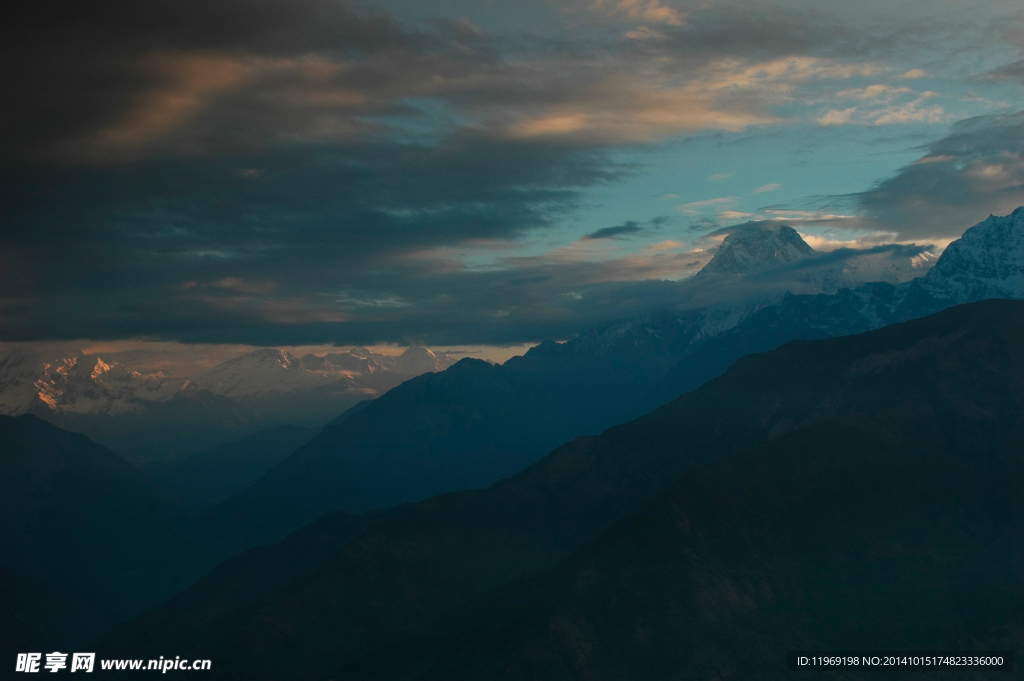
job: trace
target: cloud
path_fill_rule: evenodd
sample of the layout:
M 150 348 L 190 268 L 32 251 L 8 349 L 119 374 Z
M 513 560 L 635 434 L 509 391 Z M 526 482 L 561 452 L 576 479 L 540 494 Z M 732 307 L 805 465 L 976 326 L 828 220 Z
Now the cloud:
M 755 218 L 757 214 L 738 211 L 728 210 L 719 213 L 718 216 L 719 220 L 727 221 L 748 220 Z
M 268 281 L 260 282 L 248 281 L 234 277 L 226 277 L 212 283 L 212 286 L 223 289 L 228 289 L 237 292 L 255 295 L 262 295 L 271 293 L 276 290 L 279 286 L 278 282 Z M 186 289 L 194 287 L 194 281 L 192 286 L 185 287 Z
M 737 197 L 721 197 L 682 204 L 676 208 L 684 214 L 695 215 L 702 213 L 704 209 L 717 207 L 718 206 L 731 204 L 737 201 Z
M 926 154 L 916 162 L 904 167 L 894 176 L 878 183 L 871 189 L 854 197 L 866 216 L 881 228 L 896 233 L 900 240 L 925 238 L 934 239 L 957 237 L 967 228 L 991 214 L 1006 214 L 1024 204 L 1024 112 L 1012 114 L 978 117 L 955 124 L 949 135 L 929 145 Z
M 437 305 L 424 300 L 425 290 L 437 296 L 454 294 L 423 284 L 445 278 L 445 260 L 406 258 L 415 251 L 519 238 L 531 230 L 547 227 L 575 206 L 581 189 L 613 181 L 623 172 L 602 151 L 578 145 L 566 148 L 463 134 L 434 146 L 379 142 L 209 158 L 164 160 L 79 171 L 73 168 L 0 168 L 0 178 L 16 197 L 0 208 L 0 221 L 20 227 L 0 233 L 0 286 L 14 302 L 0 311 L 0 337 L 11 339 L 90 337 L 100 339 L 139 335 L 196 342 L 244 342 L 257 345 L 305 342 L 330 342 L 351 333 L 368 343 L 398 334 L 399 320 Z M 39 264 L 51 261 L 54 243 L 77 255 L 61 265 L 60 276 L 49 276 Z M 361 300 L 408 301 L 405 306 L 365 306 Z M 239 168 L 263 168 L 257 177 L 241 176 Z M 39 187 L 45 187 L 46 201 L 39 201 Z M 425 321 L 408 327 L 424 332 Z M 373 319 L 396 319 L 380 326 Z
M 732 58 L 679 68 L 685 76 L 667 69 L 673 60 L 665 56 L 664 73 L 608 73 L 603 69 L 596 73 L 584 68 L 575 74 L 574 82 L 566 83 L 560 91 L 564 101 L 545 107 L 540 112 L 522 114 L 507 128 L 512 137 L 525 138 L 537 137 L 573 139 L 607 143 L 652 142 L 669 135 L 702 130 L 742 131 L 750 127 L 778 123 L 782 120 L 773 113 L 773 108 L 793 100 L 799 88 L 813 81 L 840 80 L 876 73 L 877 65 L 865 63 L 844 63 L 835 60 L 801 56 L 789 56 L 765 61 L 752 61 Z
M 644 223 L 639 223 L 635 221 L 627 221 L 621 225 L 599 229 L 582 237 L 580 241 L 585 241 L 605 239 L 620 239 L 626 236 L 638 236 L 648 234 L 663 227 L 672 222 L 672 218 L 665 216 L 658 216 Z
M 645 231 L 643 227 L 637 223 L 632 221 L 628 221 L 622 225 L 607 227 L 599 229 L 594 232 L 584 235 L 583 240 L 608 239 L 615 239 L 630 235 L 638 235 Z
M 80 144 L 107 130 L 107 142 L 125 142 L 153 136 L 190 118 L 215 94 L 240 85 L 267 64 L 295 59 L 295 55 L 322 52 L 351 56 L 415 45 L 418 38 L 400 31 L 386 15 L 370 11 L 354 12 L 347 1 L 313 0 L 298 5 L 284 0 L 217 0 L 213 2 L 156 0 L 144 3 L 113 0 L 99 8 L 81 3 L 64 5 L 58 13 L 47 5 L 30 4 L 22 7 L 22 29 L 7 37 L 4 45 L 5 121 L 0 158 L 68 158 L 70 144 L 81 156 Z
M 938 95 L 932 92 L 925 92 L 912 102 L 874 112 L 870 115 L 874 117 L 874 125 L 902 124 L 911 122 L 938 123 L 948 122 L 951 118 L 942 107 L 937 105 L 926 106 L 925 102 Z
M 753 190 L 753 193 L 761 193 L 777 191 L 783 188 L 783 185 L 776 183 L 770 183 L 758 187 Z
M 702 83 L 673 88 L 662 88 L 638 82 L 634 79 L 617 76 L 593 86 L 587 91 L 579 92 L 573 102 L 557 105 L 538 115 L 528 115 L 510 126 L 509 131 L 515 138 L 564 137 L 610 143 L 654 141 L 666 135 L 701 130 L 739 131 L 751 126 L 772 123 L 775 119 L 771 114 L 743 102 L 728 104 L 717 101 L 713 93 Z
M 942 106 L 927 103 L 940 95 L 934 92 L 929 91 L 918 94 L 915 99 L 899 103 L 892 101 L 900 96 L 912 93 L 908 88 L 895 88 L 879 85 L 856 90 L 849 90 L 838 93 L 837 97 L 865 100 L 865 105 L 829 110 L 817 119 L 818 124 L 823 126 L 852 124 L 881 126 L 885 125 L 915 123 L 925 123 L 934 124 L 947 122 L 952 119 Z
M 928 76 L 927 72 L 921 69 L 911 69 L 896 77 L 906 80 L 923 78 Z
M 1014 80 L 1024 82 L 1024 60 L 1020 60 L 1000 67 L 990 71 L 987 75 L 990 80 Z
M 690 223 L 688 227 L 688 232 L 709 232 L 721 228 L 721 224 L 716 220 L 708 217 L 704 217 Z
M 830 110 L 817 119 L 818 124 L 826 126 L 833 125 L 842 125 L 850 123 L 856 110 L 855 106 L 840 110 Z
M 491 21 L 405 19 L 349 0 L 155 0 L 143 3 L 112 0 L 99 8 L 83 2 L 54 13 L 49 5 L 25 5 L 32 14 L 4 45 L 5 108 L 0 149 L 0 178 L 7 192 L 0 208 L 0 338 L 147 337 L 203 342 L 264 344 L 402 342 L 518 342 L 568 334 L 616 315 L 673 304 L 682 280 L 710 258 L 655 221 L 588 226 L 589 236 L 531 259 L 514 254 L 543 251 L 548 238 L 563 239 L 573 213 L 607 185 L 642 169 L 644 151 L 682 145 L 684 135 L 804 125 L 823 92 L 864 92 L 835 106 L 855 105 L 845 123 L 946 120 L 934 100 L 917 102 L 895 81 L 872 97 L 894 56 L 918 58 L 950 37 L 947 25 L 910 12 L 895 21 L 863 20 L 854 31 L 836 8 L 791 2 L 769 7 L 753 3 L 680 3 L 667 0 L 586 0 L 529 4 L 553 21 L 522 30 Z M 839 211 L 736 210 L 731 196 L 684 204 L 685 235 L 714 231 L 727 219 L 788 217 L 803 224 L 854 224 Z M 932 177 L 962 163 L 971 186 L 998 187 L 1013 194 L 1014 161 L 993 152 L 975 163 L 959 148 L 942 148 L 912 167 Z M 864 195 L 869 224 L 887 224 L 895 205 Z M 716 168 L 695 168 L 697 180 Z M 628 246 L 614 239 L 641 236 Z M 583 11 L 560 13 L 565 3 Z
M 780 121 L 773 108 L 793 97 L 797 87 L 814 79 L 843 79 L 879 71 L 877 65 L 802 53 L 833 43 L 781 20 L 785 14 L 702 6 L 694 23 L 678 7 L 656 0 L 595 0 L 589 7 L 609 16 L 659 26 L 659 41 L 641 40 L 645 47 L 552 43 L 540 48 L 526 39 L 503 42 L 505 55 L 487 33 L 466 20 L 433 22 L 427 31 L 400 26 L 390 15 L 343 0 L 311 0 L 297 6 L 287 0 L 229 0 L 131 3 L 115 0 L 100 13 L 75 5 L 55 15 L 35 6 L 24 30 L 4 45 L 7 101 L 0 158 L 79 164 L 129 163 L 158 157 L 249 152 L 287 145 L 345 142 L 394 135 L 404 124 L 443 128 L 470 128 L 497 136 L 563 138 L 608 144 L 657 141 L 665 136 L 703 130 L 736 131 Z
M 676 8 L 663 4 L 658 0 L 593 0 L 592 8 L 596 11 L 604 13 L 614 17 L 623 18 L 635 21 L 641 21 L 672 26 L 681 26 L 684 22 L 684 15 Z
M 883 84 L 876 84 L 863 88 L 847 89 L 837 93 L 836 97 L 868 100 L 883 99 L 890 99 L 895 96 L 912 92 L 911 88 L 901 87 L 894 87 Z
M 148 55 L 140 69 L 164 84 L 141 95 L 130 107 L 122 119 L 97 133 L 92 143 L 101 147 L 135 146 L 176 128 L 198 113 L 210 99 L 239 87 L 257 77 L 259 73 L 276 67 L 261 60 L 213 55 L 182 54 L 178 55 Z

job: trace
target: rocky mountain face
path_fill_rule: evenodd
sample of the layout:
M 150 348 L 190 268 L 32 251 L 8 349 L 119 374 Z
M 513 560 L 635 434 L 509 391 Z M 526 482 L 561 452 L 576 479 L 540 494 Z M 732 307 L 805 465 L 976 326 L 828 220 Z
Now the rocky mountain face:
M 936 299 L 958 304 L 975 300 L 993 298 L 1024 298 L 1024 206 L 1007 216 L 993 216 L 967 230 L 962 237 L 949 245 L 935 266 L 919 285 Z
M 60 412 L 121 414 L 145 409 L 145 403 L 170 400 L 185 384 L 184 380 L 169 379 L 157 374 L 142 374 L 115 363 L 106 363 L 100 358 L 81 355 L 46 361 L 37 354 L 18 349 L 6 356 L 0 363 L 0 412 L 4 415 L 19 415 L 40 407 Z

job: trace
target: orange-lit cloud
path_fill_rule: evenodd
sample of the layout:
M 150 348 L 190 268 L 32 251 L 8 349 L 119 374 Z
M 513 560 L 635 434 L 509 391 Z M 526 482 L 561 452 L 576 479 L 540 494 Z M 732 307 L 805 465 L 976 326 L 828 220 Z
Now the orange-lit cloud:
M 811 80 L 840 79 L 875 74 L 880 68 L 873 64 L 844 64 L 808 57 L 789 57 L 753 64 L 735 60 L 714 62 L 697 70 L 683 80 L 657 73 L 623 74 L 608 77 L 598 83 L 569 94 L 569 101 L 554 105 L 542 113 L 523 116 L 508 128 L 513 137 L 566 137 L 613 142 L 650 142 L 666 135 L 697 130 L 741 131 L 749 127 L 781 122 L 771 111 L 772 107 L 791 99 L 799 85 Z
M 257 281 L 248 281 L 234 277 L 226 277 L 212 283 L 212 285 L 218 288 L 227 289 L 242 293 L 257 295 L 267 294 L 271 293 L 279 287 L 278 283 L 271 281 L 255 282 Z
M 221 100 L 258 86 L 268 89 L 267 96 L 279 107 L 289 107 L 297 111 L 337 111 L 343 114 L 353 108 L 367 103 L 368 96 L 338 83 L 348 65 L 314 56 L 295 58 L 276 58 L 242 54 L 182 52 L 163 52 L 146 55 L 138 64 L 139 71 L 154 81 L 154 85 L 138 94 L 120 118 L 94 135 L 86 144 L 87 153 L 101 157 L 113 153 L 131 153 L 169 134 L 184 128 Z M 325 120 L 311 134 L 329 138 L 351 134 L 351 126 L 331 125 Z M 260 175 L 258 169 L 243 169 L 242 173 L 252 177 Z
M 632 20 L 674 26 L 682 25 L 685 21 L 685 14 L 677 8 L 664 4 L 659 0 L 593 0 L 592 9 L 614 17 Z
M 124 148 L 142 144 L 181 125 L 199 112 L 216 96 L 241 87 L 269 67 L 266 59 L 210 54 L 175 53 L 148 55 L 140 66 L 142 71 L 159 82 L 154 88 L 139 95 L 120 121 L 98 132 L 92 143 L 98 147 Z

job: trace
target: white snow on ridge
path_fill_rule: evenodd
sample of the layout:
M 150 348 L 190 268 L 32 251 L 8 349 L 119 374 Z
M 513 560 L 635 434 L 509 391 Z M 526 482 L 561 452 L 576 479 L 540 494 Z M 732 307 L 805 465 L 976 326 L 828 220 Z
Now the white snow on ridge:
M 183 386 L 184 380 L 133 371 L 117 363 L 106 364 L 102 359 L 79 355 L 48 361 L 19 348 L 0 361 L 0 413 L 7 415 L 22 414 L 37 406 L 44 406 L 54 411 L 77 413 L 103 412 L 113 414 L 139 411 L 144 408 L 144 403 L 171 399 Z
M 816 251 L 805 242 L 793 228 L 782 225 L 765 225 L 754 223 L 749 223 L 735 228 L 724 240 L 712 260 L 698 272 L 698 276 L 702 275 L 732 273 L 736 274 L 749 272 L 756 269 L 795 261 L 815 255 Z
M 261 349 L 220 364 L 194 380 L 168 378 L 158 374 L 142 374 L 115 362 L 108 363 L 99 357 L 82 355 L 49 359 L 18 348 L 0 360 L 0 415 L 19 415 L 36 408 L 57 412 L 117 414 L 142 411 L 150 403 L 170 400 L 177 395 L 205 391 L 243 401 L 279 394 L 296 393 L 326 388 L 336 393 L 356 392 L 373 397 L 410 378 L 428 371 L 441 371 L 456 362 L 448 355 L 413 346 L 398 356 L 373 353 L 364 347 L 320 357 L 310 354 L 300 358 L 274 348 Z
M 967 230 L 962 237 L 949 245 L 938 262 L 924 278 L 924 285 L 936 295 L 944 295 L 957 303 L 984 298 L 1024 298 L 1024 207 L 1020 207 L 1007 216 L 992 216 Z
M 788 293 L 834 293 L 841 288 L 853 289 L 855 295 L 867 295 L 859 284 L 882 281 L 898 287 L 892 305 L 923 293 L 924 299 L 951 305 L 989 298 L 1024 298 L 1024 206 L 1005 217 L 992 216 L 967 230 L 962 238 L 950 244 L 936 262 L 933 254 L 902 255 L 896 251 L 871 251 L 838 258 L 816 252 L 791 228 L 747 226 L 726 238 L 712 261 L 682 289 L 678 308 L 616 321 L 585 331 L 565 345 L 545 344 L 532 351 L 597 355 L 631 354 L 637 357 L 664 357 L 687 352 L 694 344 L 732 328 L 757 311 L 777 304 Z M 37 408 L 60 412 L 120 414 L 145 410 L 148 404 L 170 400 L 177 395 L 205 391 L 243 402 L 323 390 L 374 396 L 421 373 L 444 370 L 457 361 L 448 355 L 413 346 L 400 355 L 385 355 L 360 347 L 344 352 L 296 357 L 279 349 L 265 348 L 222 363 L 192 381 L 142 373 L 96 356 L 45 357 L 21 348 L 0 357 L 0 414 L 17 415 Z M 874 315 L 869 306 L 859 314 Z M 704 304 L 694 303 L 703 295 Z
M 584 332 L 567 344 L 574 354 L 608 355 L 625 352 L 685 353 L 689 347 L 737 326 L 753 313 L 778 304 L 786 294 L 835 294 L 841 289 L 850 289 L 857 296 L 869 294 L 857 287 L 879 281 L 898 287 L 893 301 L 902 300 L 913 284 L 921 286 L 937 299 L 944 299 L 956 304 L 989 298 L 1024 298 L 1024 206 L 1007 217 L 992 217 L 973 227 L 937 257 L 934 253 L 881 249 L 837 255 L 814 251 L 791 227 L 744 224 L 726 238 L 710 263 L 695 277 L 684 282 L 678 309 L 618 320 Z M 857 314 L 873 316 L 870 306 Z

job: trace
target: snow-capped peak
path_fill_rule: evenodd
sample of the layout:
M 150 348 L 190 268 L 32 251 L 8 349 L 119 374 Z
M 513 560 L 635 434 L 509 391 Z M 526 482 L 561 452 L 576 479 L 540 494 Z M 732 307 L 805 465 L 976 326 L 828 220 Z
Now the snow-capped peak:
M 224 362 L 190 382 L 189 390 L 206 390 L 213 393 L 235 398 L 259 396 L 274 392 L 284 393 L 315 388 L 343 377 L 326 375 L 321 371 L 305 370 L 300 360 L 289 353 L 275 348 L 263 348 Z
M 724 240 L 713 258 L 698 274 L 744 273 L 761 268 L 790 262 L 814 255 L 816 251 L 804 241 L 797 231 L 786 225 L 769 225 L 751 222 L 734 228 Z
M 91 378 L 95 380 L 101 375 L 110 371 L 112 367 L 109 365 L 103 362 L 101 358 L 97 357 L 95 365 L 90 375 Z
M 321 356 L 308 354 L 300 358 L 278 348 L 262 348 L 222 363 L 193 380 L 168 378 L 158 374 L 143 374 L 115 362 L 105 361 L 97 356 L 81 354 L 52 358 L 21 348 L 0 355 L 0 414 L 17 415 L 37 409 L 59 412 L 116 414 L 144 410 L 147 403 L 169 400 L 179 394 L 190 396 L 205 391 L 242 401 L 324 389 L 333 396 L 351 393 L 361 399 L 378 395 L 406 380 L 429 371 L 442 371 L 456 362 L 449 355 L 414 346 L 399 355 L 375 353 L 363 347 Z
M 80 413 L 104 412 L 114 414 L 141 410 L 146 402 L 162 401 L 172 398 L 182 386 L 183 381 L 156 375 L 144 375 L 113 362 L 105 362 L 101 358 L 82 355 L 62 357 L 50 360 L 18 348 L 10 353 L 0 364 L 0 413 L 11 415 L 22 414 L 36 407 L 43 407 L 53 411 Z
M 445 354 L 443 359 L 428 349 L 418 346 L 409 346 L 397 359 L 397 367 L 406 373 L 416 375 L 428 372 L 440 371 L 452 365 Z
M 991 216 L 966 231 L 961 238 L 951 243 L 925 277 L 924 285 L 958 302 L 996 297 L 1017 298 L 1024 297 L 1024 207 L 1019 207 L 1008 216 Z

